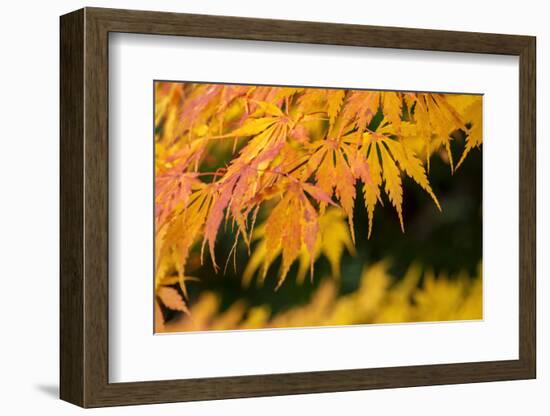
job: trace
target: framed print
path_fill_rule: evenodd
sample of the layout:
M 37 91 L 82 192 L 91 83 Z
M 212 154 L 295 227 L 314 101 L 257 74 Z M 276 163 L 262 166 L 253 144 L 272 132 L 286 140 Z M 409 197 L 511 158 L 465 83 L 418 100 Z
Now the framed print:
M 85 407 L 92 407 L 525 379 L 536 377 L 535 290 L 535 37 L 90 8 L 61 16 L 61 399 Z

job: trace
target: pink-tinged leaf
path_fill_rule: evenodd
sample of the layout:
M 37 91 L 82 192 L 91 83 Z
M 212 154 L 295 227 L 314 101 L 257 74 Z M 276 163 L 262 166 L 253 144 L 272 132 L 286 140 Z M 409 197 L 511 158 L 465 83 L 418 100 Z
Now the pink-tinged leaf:
M 161 301 L 163 305 L 172 310 L 180 311 L 189 314 L 189 311 L 183 299 L 177 290 L 172 287 L 162 286 L 157 289 L 157 295 Z
M 196 95 L 196 96 L 185 101 L 180 115 L 180 122 L 187 128 L 193 125 L 200 116 L 201 112 L 212 102 L 218 97 L 220 92 L 222 91 L 223 85 L 210 85 L 200 94 Z
M 307 143 L 309 140 L 309 133 L 306 127 L 302 125 L 298 124 L 292 130 L 290 134 L 290 137 L 300 143 Z
M 156 224 L 160 228 L 178 206 L 186 206 L 192 191 L 193 186 L 200 184 L 200 180 L 197 179 L 199 173 L 185 172 L 179 175 L 171 172 L 157 177 L 155 185 L 156 189 L 155 208 Z
M 365 183 L 372 183 L 373 181 L 370 172 L 370 168 L 365 156 L 362 152 L 357 151 L 352 159 L 350 157 L 350 165 L 351 171 L 356 179 L 361 179 Z
M 330 205 L 337 207 L 338 205 L 334 202 L 332 200 L 329 195 L 325 192 L 319 187 L 308 183 L 301 183 L 300 186 L 310 195 L 319 202 L 323 202 Z
M 268 146 L 261 152 L 258 155 L 253 161 L 253 166 L 257 167 L 259 165 L 265 162 L 272 160 L 279 155 L 281 151 L 285 144 L 284 140 L 278 140 L 273 144 Z
M 281 243 L 282 251 L 282 261 L 281 272 L 276 289 L 278 289 L 284 280 L 292 264 L 298 257 L 302 243 L 302 227 L 300 219 L 300 205 L 294 200 L 292 200 L 289 205 L 289 210 L 286 221 L 285 226 L 282 231 Z
M 215 258 L 214 247 L 217 234 L 220 225 L 223 219 L 223 214 L 225 209 L 228 205 L 232 195 L 233 189 L 238 178 L 237 175 L 219 186 L 218 195 L 211 207 L 208 217 L 205 224 L 203 246 L 207 241 L 209 245 L 209 249 L 213 265 L 216 270 L 218 269 Z

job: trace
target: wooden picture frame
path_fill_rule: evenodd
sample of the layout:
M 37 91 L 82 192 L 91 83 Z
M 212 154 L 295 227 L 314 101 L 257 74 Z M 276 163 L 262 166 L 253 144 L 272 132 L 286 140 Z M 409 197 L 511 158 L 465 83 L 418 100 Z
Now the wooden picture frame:
M 61 168 L 60 325 L 60 395 L 62 399 L 83 407 L 93 407 L 342 391 L 536 378 L 535 280 L 536 200 L 535 180 L 536 42 L 534 37 L 522 36 L 275 20 L 92 8 L 86 8 L 62 16 L 60 21 L 61 107 Z M 108 34 L 114 32 L 354 46 L 511 55 L 518 56 L 520 69 L 519 114 L 520 125 L 519 238 L 519 360 L 514 360 L 315 372 L 123 383 L 108 383 L 108 286 Z

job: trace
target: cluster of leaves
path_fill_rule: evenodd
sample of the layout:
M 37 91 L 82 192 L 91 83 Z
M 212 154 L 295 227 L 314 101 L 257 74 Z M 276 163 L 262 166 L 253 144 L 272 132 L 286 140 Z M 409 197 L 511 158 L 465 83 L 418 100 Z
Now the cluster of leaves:
M 481 96 L 471 95 L 354 90 L 158 82 L 155 87 L 155 175 L 156 277 L 157 297 L 166 308 L 187 312 L 185 302 L 173 285 L 178 285 L 185 298 L 186 282 L 195 279 L 188 274 L 189 264 L 198 258 L 201 263 L 206 251 L 217 270 L 216 239 L 224 222 L 236 230 L 232 253 L 235 257 L 239 241 L 250 249 L 252 240 L 259 240 L 243 275 L 243 283 L 247 284 L 256 273 L 263 282 L 270 267 L 278 257 L 282 258 L 277 287 L 283 283 L 293 263 L 299 260 L 298 280 L 302 279 L 309 268 L 312 277 L 316 259 L 323 253 L 331 262 L 334 276 L 338 274 L 340 258 L 344 249 L 352 252 L 356 236 L 353 216 L 357 190 L 362 191 L 368 216 L 368 228 L 362 234 L 370 239 L 376 206 L 387 200 L 395 209 L 400 227 L 404 230 L 403 176 L 408 176 L 424 190 L 437 209 L 441 207 L 428 179 L 430 160 L 436 154 L 448 161 L 451 173 L 460 166 L 471 150 L 482 143 Z M 328 243 L 323 237 L 324 230 L 330 227 L 338 227 L 339 238 Z M 451 148 L 452 140 L 464 145 L 456 168 Z M 341 228 L 339 218 L 348 223 Z
M 350 325 L 357 324 L 463 320 L 482 319 L 482 289 L 481 266 L 473 278 L 464 273 L 457 276 L 436 275 L 430 271 L 423 272 L 418 265 L 412 265 L 401 279 L 397 281 L 388 271 L 389 262 L 383 261 L 364 268 L 358 289 L 351 293 L 338 297 L 338 282 L 333 279 L 324 279 L 306 304 L 294 307 L 280 313 L 272 314 L 268 305 L 248 307 L 245 301 L 237 301 L 224 310 L 220 312 L 221 299 L 218 294 L 211 292 L 204 292 L 192 308 L 191 313 L 166 324 L 159 319 L 157 323 L 159 331 L 170 332 L 301 327 Z

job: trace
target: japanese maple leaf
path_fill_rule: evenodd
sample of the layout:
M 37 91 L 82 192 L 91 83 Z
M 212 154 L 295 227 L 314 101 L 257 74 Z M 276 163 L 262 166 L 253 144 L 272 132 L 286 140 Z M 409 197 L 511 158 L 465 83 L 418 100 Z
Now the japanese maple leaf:
M 366 133 L 366 143 L 362 148 L 363 155 L 359 157 L 368 164 L 368 174 L 361 172 L 359 173 L 363 179 L 364 185 L 364 197 L 368 212 L 369 226 L 368 235 L 371 236 L 374 208 L 380 200 L 380 190 L 383 182 L 385 192 L 397 212 L 402 231 L 404 231 L 403 213 L 402 209 L 403 197 L 401 171 L 410 177 L 428 193 L 433 200 L 439 210 L 441 210 L 439 203 L 429 183 L 424 166 L 412 149 L 408 147 L 404 141 L 393 138 L 389 135 L 383 134 L 384 128 L 379 132 L 372 132 Z
M 184 146 L 177 152 L 165 158 L 161 161 L 157 160 L 157 171 L 155 177 L 155 214 L 157 227 L 162 227 L 165 223 L 178 207 L 185 207 L 192 191 L 200 187 L 201 181 L 197 178 L 201 175 L 196 171 L 200 160 L 205 150 L 206 144 L 206 140 L 198 140 Z
M 381 93 L 373 91 L 352 91 L 349 95 L 340 113 L 341 120 L 340 127 L 340 131 L 337 132 L 337 135 L 342 135 L 344 129 L 352 123 L 352 125 L 357 131 L 359 135 L 363 134 L 374 116 L 377 112 L 380 105 L 381 97 Z
M 159 273 L 163 262 L 171 258 L 177 270 L 178 280 L 184 293 L 186 293 L 185 284 L 186 279 L 185 272 L 186 263 L 192 246 L 199 236 L 206 221 L 207 215 L 213 200 L 213 190 L 212 186 L 202 183 L 197 191 L 193 192 L 192 195 L 188 198 L 187 205 L 175 211 L 168 221 L 160 228 L 156 229 L 156 273 Z
M 459 161 L 457 164 L 456 169 L 460 167 L 472 149 L 481 146 L 483 139 L 482 134 L 483 130 L 482 117 L 482 96 L 478 95 L 457 95 L 446 99 L 459 113 L 466 123 L 464 131 L 467 134 L 466 139 L 466 143 L 463 152 Z
M 263 281 L 271 264 L 278 254 L 278 249 L 282 250 L 282 264 L 276 289 L 283 283 L 292 263 L 298 258 L 303 244 L 310 254 L 310 269 L 313 274 L 314 247 L 316 242 L 319 228 L 317 211 L 308 199 L 307 194 L 318 202 L 335 205 L 327 194 L 321 189 L 311 184 L 302 182 L 289 178 L 287 184 L 287 188 L 281 199 L 271 212 L 266 222 L 265 231 L 265 241 L 267 254 L 264 261 L 262 276 Z
M 183 312 L 189 315 L 189 311 L 186 304 L 181 296 L 175 288 L 166 286 L 163 286 L 157 289 L 156 294 L 164 306 L 172 310 Z
M 334 193 L 341 205 L 348 219 L 348 222 L 353 242 L 355 238 L 353 223 L 353 212 L 355 197 L 355 188 L 356 178 L 348 162 L 346 153 L 350 152 L 349 145 L 345 142 L 345 138 L 335 139 L 331 138 L 315 142 L 310 147 L 312 154 L 309 160 L 309 164 L 315 172 L 316 184 L 321 190 L 331 197 Z
M 265 116 L 257 118 L 250 117 L 242 126 L 231 133 L 217 138 L 245 136 L 253 136 L 241 150 L 237 158 L 233 160 L 222 178 L 214 185 L 216 190 L 211 208 L 205 225 L 203 246 L 208 243 L 211 258 L 215 268 L 217 269 L 214 248 L 218 231 L 226 211 L 230 212 L 239 229 L 237 236 L 241 235 L 245 238 L 245 242 L 249 244 L 246 218 L 252 207 L 246 203 L 255 200 L 256 195 L 265 187 L 260 185 L 263 177 L 269 172 L 268 166 L 277 157 L 287 141 L 289 133 L 295 125 L 295 120 L 272 103 L 257 101 L 258 113 Z
M 162 227 L 166 221 L 178 206 L 186 206 L 188 200 L 192 192 L 193 188 L 199 185 L 198 173 L 194 172 L 179 172 L 177 168 L 173 171 L 157 177 L 155 183 L 155 209 L 156 223 L 157 227 Z
M 208 243 L 210 254 L 214 267 L 218 268 L 215 258 L 215 243 L 218 231 L 224 216 L 224 212 L 230 213 L 238 228 L 237 239 L 241 234 L 248 245 L 247 215 L 254 207 L 249 204 L 263 188 L 262 179 L 268 172 L 263 168 L 277 156 L 280 150 L 284 145 L 284 138 L 275 138 L 254 158 L 249 158 L 246 147 L 241 152 L 241 156 L 233 160 L 223 177 L 213 185 L 214 189 L 214 199 L 205 224 L 203 246 Z
M 451 172 L 454 172 L 454 167 L 453 158 L 450 145 L 451 139 L 451 133 L 458 129 L 463 129 L 465 124 L 461 117 L 457 112 L 446 100 L 442 94 L 412 93 L 406 95 L 405 99 L 408 103 L 408 107 L 412 109 L 414 123 L 417 129 L 417 134 L 423 137 L 426 143 L 426 164 L 429 171 L 431 151 L 443 146 L 447 154 L 450 164 Z M 395 129 L 396 133 L 400 133 L 398 129 Z
M 319 229 L 313 251 L 313 255 L 303 243 L 298 260 L 299 264 L 296 280 L 298 284 L 302 284 L 309 270 L 310 279 L 313 278 L 311 265 L 312 261 L 315 262 L 322 256 L 326 258 L 330 265 L 333 278 L 340 278 L 340 266 L 342 257 L 346 249 L 350 254 L 355 255 L 355 250 L 344 213 L 339 208 L 331 207 L 325 211 L 324 215 L 319 215 Z M 265 226 L 263 225 L 255 230 L 254 237 L 258 241 L 242 275 L 242 283 L 244 287 L 248 287 L 256 273 L 261 269 L 268 254 L 265 241 Z M 280 246 L 275 252 L 269 252 L 270 258 L 276 258 L 281 255 L 282 250 Z

